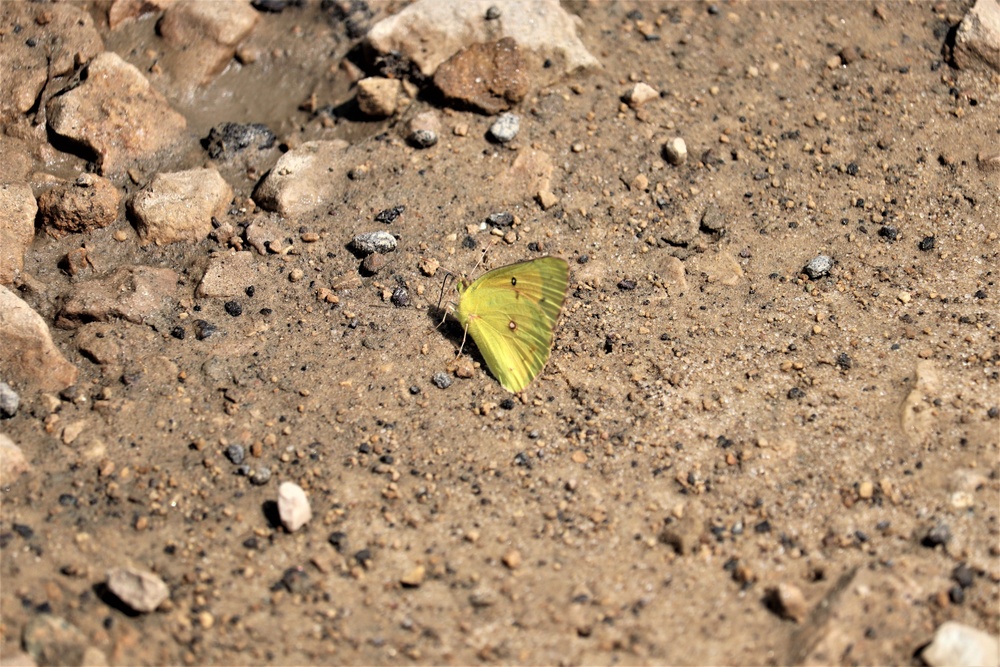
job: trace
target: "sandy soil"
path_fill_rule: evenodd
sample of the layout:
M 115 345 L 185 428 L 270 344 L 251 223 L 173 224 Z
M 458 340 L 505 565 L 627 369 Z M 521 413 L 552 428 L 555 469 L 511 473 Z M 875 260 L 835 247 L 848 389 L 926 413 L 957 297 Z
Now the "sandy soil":
M 132 263 L 171 268 L 185 277 L 172 324 L 207 319 L 221 334 L 202 340 L 120 320 L 52 332 L 81 377 L 57 403 L 32 394 L 3 428 L 29 455 L 34 471 L 2 492 L 2 655 L 21 651 L 23 630 L 43 611 L 64 618 L 113 664 L 167 663 L 910 664 L 941 622 L 953 619 L 996 635 L 1000 630 L 1000 419 L 998 176 L 976 157 L 1000 149 L 997 81 L 949 67 L 942 46 L 968 2 L 904 3 L 567 3 L 583 19 L 582 39 L 604 68 L 537 88 L 518 108 L 522 133 L 506 148 L 485 140 L 490 117 L 447 111 L 439 145 L 422 152 L 405 144 L 394 121 L 313 118 L 297 107 L 311 93 L 336 108 L 353 95 L 336 65 L 352 45 L 312 7 L 263 16 L 252 37 L 265 53 L 280 45 L 285 57 L 229 70 L 189 100 L 172 100 L 199 137 L 225 121 L 267 123 L 287 147 L 313 138 L 347 138 L 364 179 L 348 180 L 337 204 L 310 217 L 275 221 L 294 253 L 254 257 L 254 295 L 241 297 L 241 317 L 193 293 L 218 242 L 142 247 L 124 215 L 111 228 L 57 240 L 38 234 L 25 268 L 43 289 L 28 300 L 47 319 L 74 283 L 57 266 L 67 252 L 85 242 L 101 274 Z M 473 349 L 454 362 L 461 331 L 434 325 L 442 277 L 419 269 L 428 257 L 454 272 L 473 272 L 492 236 L 477 225 L 500 210 L 517 215 L 516 235 L 489 248 L 487 267 L 553 253 L 571 262 L 571 284 L 551 359 L 539 379 L 514 400 L 483 368 L 439 390 L 430 377 L 481 360 Z M 103 585 L 107 568 L 126 565 L 156 572 L 170 586 L 170 600 L 155 613 L 137 615 L 113 603 Z M 515 157 L 532 149 L 551 156 L 557 205 L 543 211 L 530 194 L 503 187 Z M 346 245 L 355 233 L 378 229 L 399 234 L 400 246 L 377 277 L 363 277 Z M 291 535 L 274 518 L 277 483 L 294 480 L 308 492 L 315 518 Z M 281 153 L 277 146 L 250 166 L 218 165 L 242 202 Z M 144 52 L 128 47 L 155 38 L 148 18 L 106 39 L 142 69 Z M 120 345 L 121 361 L 97 365 L 78 350 L 84 330 Z M 225 454 L 229 445 L 244 445 L 250 470 L 270 469 L 271 481 L 255 486 Z M 685 138 L 691 158 L 679 168 L 666 164 L 660 146 L 674 135 Z M 638 80 L 663 93 L 636 112 L 621 97 Z M 818 254 L 834 259 L 830 275 L 809 279 L 802 268 Z M 197 150 L 176 154 L 173 166 L 196 167 L 207 159 Z M 389 226 L 374 222 L 375 213 L 401 204 L 406 212 Z M 395 308 L 387 297 L 401 284 L 412 306 Z M 64 445 L 62 427 L 83 421 L 79 438 Z M 334 286 L 339 304 L 317 300 L 316 288 Z M 964 564 L 972 584 L 959 587 L 954 571 Z M 67 156 L 51 170 L 83 168 Z

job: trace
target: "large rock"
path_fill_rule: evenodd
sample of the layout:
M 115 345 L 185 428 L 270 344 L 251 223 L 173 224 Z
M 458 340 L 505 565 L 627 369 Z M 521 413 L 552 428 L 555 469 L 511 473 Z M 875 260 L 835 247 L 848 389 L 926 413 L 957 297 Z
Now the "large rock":
M 80 85 L 52 98 L 47 107 L 50 130 L 61 137 L 77 144 L 96 158 L 102 174 L 116 174 L 144 158 L 148 158 L 176 143 L 185 136 L 186 119 L 171 108 L 166 99 L 154 89 L 140 71 L 111 52 L 103 52 L 88 65 L 86 78 Z
M 259 18 L 258 12 L 251 7 L 249 0 L 179 0 L 168 7 L 158 25 L 158 32 L 172 48 L 166 50 L 160 64 L 170 77 L 175 92 L 179 94 L 190 94 L 196 87 L 207 84 L 226 67 L 233 57 L 237 46 L 252 30 Z
M 0 377 L 9 382 L 15 382 L 39 391 L 60 391 L 76 382 L 77 370 L 54 345 L 48 328 L 41 316 L 10 290 L 0 285 L 0 351 Z
M 26 113 L 34 107 L 47 82 L 72 71 L 80 63 L 87 62 L 103 50 L 103 44 L 89 13 L 75 3 L 0 2 L 0 31 L 6 34 L 0 56 L 0 125 Z M 15 24 L 18 28 L 16 35 L 10 30 Z
M 0 284 L 10 285 L 17 274 L 23 270 L 24 255 L 33 240 L 35 218 L 37 211 L 37 205 L 30 186 L 23 183 L 15 184 L 0 184 Z
M 129 214 L 135 222 L 137 230 L 143 239 L 160 245 L 180 241 L 199 241 L 207 237 L 212 230 L 212 216 L 221 216 L 225 213 L 233 196 L 232 189 L 215 168 L 206 168 L 178 172 L 157 174 L 148 186 L 134 195 L 128 203 Z
M 135 323 L 160 323 L 168 318 L 163 313 L 172 307 L 177 291 L 178 275 L 170 269 L 144 266 L 124 266 L 108 275 L 77 284 L 64 303 L 56 319 L 56 325 L 62 328 L 74 328 L 84 323 L 119 318 Z
M 954 61 L 961 69 L 976 69 L 987 72 L 1000 72 L 1000 0 L 978 0 L 974 6 L 966 15 L 960 24 L 955 37 Z
M 83 173 L 74 182 L 62 183 L 41 194 L 38 200 L 39 217 L 51 236 L 60 237 L 70 233 L 81 233 L 105 227 L 111 224 L 117 219 L 121 197 L 119 190 L 107 179 L 92 173 Z
M 7 486 L 14 482 L 23 474 L 30 471 L 31 467 L 20 447 L 10 439 L 7 435 L 0 433 L 0 486 Z
M 505 37 L 513 38 L 521 48 L 533 52 L 539 65 L 546 58 L 554 65 L 548 70 L 555 77 L 583 68 L 597 67 L 600 63 L 587 50 L 576 34 L 579 18 L 566 12 L 557 0 L 417 0 L 398 13 L 375 24 L 366 37 L 366 46 L 383 55 L 397 52 L 414 63 L 425 76 L 433 76 L 438 67 L 461 49 L 476 43 L 495 41 Z M 487 12 L 493 6 L 501 13 L 497 20 L 485 20 Z
M 343 189 L 343 178 L 347 169 L 344 163 L 344 155 L 349 144 L 341 140 L 308 142 L 284 154 L 256 189 L 253 196 L 256 203 L 266 210 L 277 212 L 285 218 L 307 213 L 333 200 Z

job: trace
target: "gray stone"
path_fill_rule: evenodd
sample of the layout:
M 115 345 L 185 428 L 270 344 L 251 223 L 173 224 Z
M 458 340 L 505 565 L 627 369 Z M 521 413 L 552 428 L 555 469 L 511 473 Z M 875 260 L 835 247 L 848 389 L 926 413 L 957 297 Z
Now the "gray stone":
M 394 251 L 397 246 L 397 240 L 391 233 L 380 230 L 355 235 L 350 244 L 351 249 L 358 253 L 366 256 L 376 253 L 385 254 Z
M 806 275 L 811 279 L 816 279 L 828 275 L 833 266 L 833 260 L 829 256 L 823 255 L 818 255 L 809 261 L 805 266 L 803 270 Z
M 516 114 L 506 113 L 500 116 L 491 126 L 489 130 L 490 136 L 496 141 L 500 143 L 507 143 L 513 140 L 518 134 L 520 127 L 520 119 Z

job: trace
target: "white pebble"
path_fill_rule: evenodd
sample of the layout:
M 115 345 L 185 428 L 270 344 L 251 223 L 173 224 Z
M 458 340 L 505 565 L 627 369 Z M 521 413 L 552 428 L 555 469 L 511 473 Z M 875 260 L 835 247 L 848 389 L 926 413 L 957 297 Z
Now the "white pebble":
M 682 137 L 675 137 L 668 140 L 664 146 L 664 151 L 666 159 L 671 165 L 678 166 L 686 162 L 688 154 L 686 143 Z
M 493 139 L 500 143 L 507 143 L 513 140 L 519 132 L 519 125 L 520 121 L 518 116 L 510 113 L 504 113 L 491 126 L 489 132 Z
M 1000 654 L 998 638 L 982 631 L 954 621 L 947 621 L 938 627 L 932 641 L 921 653 L 921 659 L 932 667 L 952 666 L 961 667 L 971 667 L 977 665 L 997 665 L 1000 660 Z
M 311 507 L 304 491 L 300 486 L 292 482 L 283 482 L 279 487 L 277 504 L 282 523 L 289 532 L 295 532 L 309 521 L 312 517 Z
M 154 574 L 129 568 L 113 568 L 107 572 L 107 585 L 110 591 L 132 609 L 138 612 L 152 612 L 169 597 L 169 589 L 162 579 Z

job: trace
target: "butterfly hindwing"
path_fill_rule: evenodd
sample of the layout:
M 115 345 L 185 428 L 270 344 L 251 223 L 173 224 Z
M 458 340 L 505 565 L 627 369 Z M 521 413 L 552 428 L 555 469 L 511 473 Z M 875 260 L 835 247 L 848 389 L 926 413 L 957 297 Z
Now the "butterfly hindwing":
M 491 371 L 504 387 L 513 392 L 519 392 L 536 377 L 548 359 L 553 339 L 553 332 L 568 288 L 568 266 L 564 259 L 545 257 L 498 268 L 487 273 L 463 289 L 454 314 L 471 335 Z

